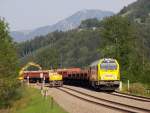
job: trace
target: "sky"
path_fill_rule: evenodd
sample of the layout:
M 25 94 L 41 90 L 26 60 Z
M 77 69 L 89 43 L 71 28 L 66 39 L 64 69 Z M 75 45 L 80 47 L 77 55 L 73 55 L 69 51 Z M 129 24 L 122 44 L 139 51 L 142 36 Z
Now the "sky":
M 55 24 L 57 22 L 65 18 L 70 16 L 78 11 L 86 9 L 98 9 L 102 10 L 111 11 L 115 13 L 119 12 L 123 7 L 137 0 L 0 0 L 0 17 L 4 17 L 9 24 L 10 29 L 11 31 L 18 30 L 28 30 L 37 28 L 42 26 Z

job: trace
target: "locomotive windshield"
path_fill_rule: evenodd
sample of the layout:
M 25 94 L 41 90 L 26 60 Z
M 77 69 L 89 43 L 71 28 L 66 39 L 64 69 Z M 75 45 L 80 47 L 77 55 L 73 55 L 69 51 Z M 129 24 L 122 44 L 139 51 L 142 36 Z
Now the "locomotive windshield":
M 117 68 L 117 64 L 114 62 L 102 62 L 100 66 L 102 70 L 116 70 Z

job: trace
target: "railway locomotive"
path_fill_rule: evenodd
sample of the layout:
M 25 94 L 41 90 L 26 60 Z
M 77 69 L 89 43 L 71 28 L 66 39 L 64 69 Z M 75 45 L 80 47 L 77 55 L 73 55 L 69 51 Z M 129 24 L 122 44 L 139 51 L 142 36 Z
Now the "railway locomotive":
M 59 74 L 56 72 L 50 72 L 49 75 L 49 85 L 50 87 L 61 86 L 63 85 L 63 79 L 61 78 L 63 78 L 61 74 Z
M 89 74 L 89 82 L 92 87 L 97 89 L 106 90 L 114 90 L 118 88 L 119 87 L 120 79 L 120 74 L 119 65 L 117 61 L 118 60 L 112 59 L 108 58 L 110 59 L 102 59 L 94 62 L 90 65 Z
M 117 61 L 117 60 L 110 58 L 105 58 L 94 62 L 88 67 L 90 68 L 85 69 L 75 68 L 63 69 L 59 69 L 57 72 L 62 75 L 63 75 L 63 79 L 65 84 L 69 84 L 74 85 L 74 84 L 80 86 L 88 86 L 86 85 L 93 87 L 94 89 L 107 90 L 114 90 L 118 88 L 120 83 L 120 74 L 119 65 Z

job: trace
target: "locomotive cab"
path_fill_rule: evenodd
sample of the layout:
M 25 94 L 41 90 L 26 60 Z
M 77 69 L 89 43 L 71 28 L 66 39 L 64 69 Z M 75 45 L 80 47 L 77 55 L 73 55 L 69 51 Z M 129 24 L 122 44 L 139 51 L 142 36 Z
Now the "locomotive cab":
M 62 75 L 61 75 L 56 72 L 50 72 L 49 75 L 49 83 L 50 87 L 61 86 L 63 85 Z
M 90 76 L 90 80 L 91 86 L 97 89 L 106 90 L 114 90 L 118 88 L 119 87 L 120 77 L 119 65 L 117 61 L 118 60 L 112 59 L 108 58 L 110 59 L 102 59 L 95 62 L 91 64 L 90 69 L 91 67 Z

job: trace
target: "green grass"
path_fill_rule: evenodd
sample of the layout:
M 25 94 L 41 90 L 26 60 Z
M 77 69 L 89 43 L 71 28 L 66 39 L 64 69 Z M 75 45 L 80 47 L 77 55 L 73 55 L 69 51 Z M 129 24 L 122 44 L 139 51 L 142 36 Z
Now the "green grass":
M 129 93 L 135 95 L 143 96 L 150 97 L 150 91 L 148 94 L 146 91 L 147 87 L 148 88 L 150 87 L 146 85 L 141 83 L 130 83 L 130 86 Z M 127 83 L 123 83 L 123 88 L 122 92 L 127 93 L 128 93 Z
M 52 103 L 51 99 L 52 101 L 51 97 L 49 97 L 46 99 L 44 99 L 40 93 L 40 91 L 36 89 L 32 88 L 25 88 L 25 90 L 22 98 L 16 102 L 14 104 L 10 111 L 10 113 L 67 113 L 55 102 L 53 102 L 53 108 L 52 105 L 51 103 Z

